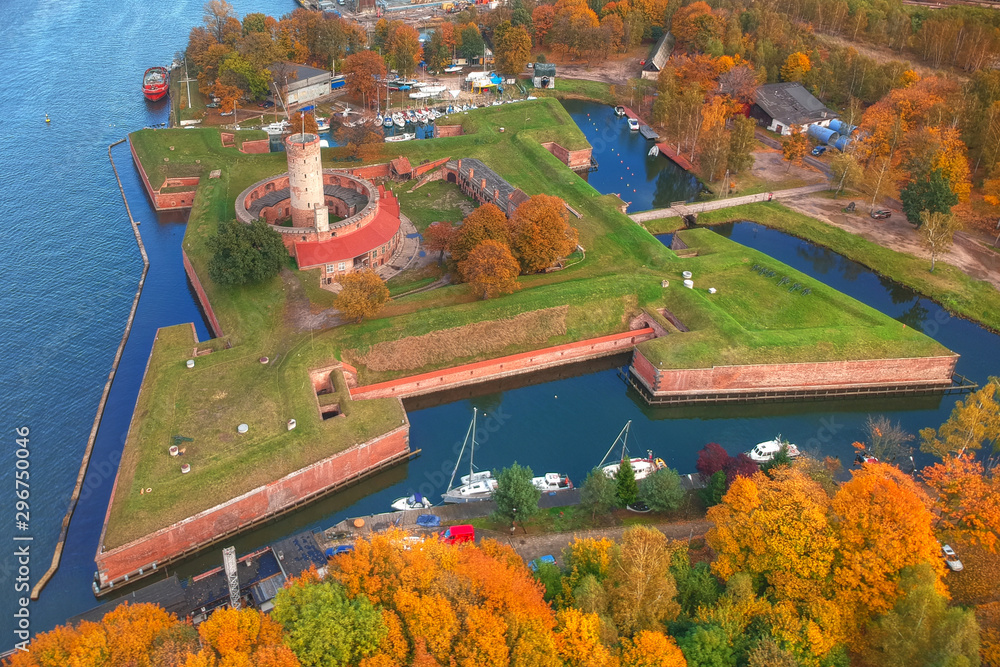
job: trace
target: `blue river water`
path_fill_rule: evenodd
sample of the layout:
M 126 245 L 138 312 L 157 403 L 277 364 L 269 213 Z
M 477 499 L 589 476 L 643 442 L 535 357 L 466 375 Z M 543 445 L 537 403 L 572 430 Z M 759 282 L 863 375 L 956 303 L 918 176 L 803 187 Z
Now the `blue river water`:
M 0 299 L 4 442 L 0 476 L 4 507 L 14 506 L 15 427 L 30 427 L 30 521 L 26 530 L 16 528 L 14 514 L 2 522 L 0 560 L 0 649 L 14 644 L 19 577 L 13 554 L 13 536 L 31 537 L 30 584 L 48 567 L 101 393 L 122 332 L 142 265 L 107 156 L 107 146 L 135 129 L 167 121 L 167 103 L 146 103 L 138 89 L 143 70 L 152 65 L 169 63 L 203 13 L 201 0 L 156 5 L 129 0 L 114 5 L 88 0 L 59 3 L 7 3 L 4 14 L 8 26 L 7 75 L 0 89 L 0 115 L 7 131 L 0 166 L 8 175 L 2 203 L 9 230 L 1 242 L 8 262 L 8 283 Z M 300 530 L 324 528 L 348 516 L 385 510 L 392 499 L 418 490 L 434 498 L 444 490 L 474 405 L 483 409 L 476 466 L 491 469 L 519 461 L 541 472 L 565 472 L 578 482 L 601 458 L 625 422 L 633 419 L 631 451 L 653 450 L 682 472 L 692 471 L 698 448 L 713 440 L 735 453 L 780 433 L 807 449 L 848 459 L 867 413 L 887 413 L 911 431 L 939 424 L 949 413 L 953 399 L 904 399 L 700 408 L 650 408 L 624 387 L 613 360 L 558 370 L 526 382 L 492 385 L 436 398 L 438 404 L 410 402 L 411 445 L 423 451 L 417 459 L 233 542 L 241 552 Z M 209 335 L 184 278 L 180 262 L 183 216 L 157 216 L 148 205 L 125 145 L 112 149 L 129 202 L 141 228 L 151 266 L 132 332 L 114 384 L 59 571 L 38 600 L 29 606 L 31 632 L 43 631 L 96 604 L 90 589 L 96 546 L 143 372 L 157 327 L 192 321 L 200 339 Z M 829 252 L 754 225 L 742 224 L 719 230 L 923 330 L 964 356 L 958 370 L 978 382 L 1000 371 L 1000 338 Z M 663 158 L 647 157 L 649 143 L 624 130 L 607 106 L 567 101 L 567 107 L 595 147 L 601 169 L 588 176 L 599 192 L 620 192 L 636 211 L 695 196 L 700 185 Z M 236 12 L 286 13 L 294 6 L 282 0 L 235 0 Z M 219 564 L 218 552 L 211 552 L 177 568 L 184 575 Z

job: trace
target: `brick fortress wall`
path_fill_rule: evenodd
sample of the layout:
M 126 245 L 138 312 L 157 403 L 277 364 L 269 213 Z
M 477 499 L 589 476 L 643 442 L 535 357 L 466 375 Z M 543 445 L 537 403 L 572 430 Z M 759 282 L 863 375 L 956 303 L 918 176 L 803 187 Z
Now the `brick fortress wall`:
M 249 528 L 269 518 L 309 501 L 329 490 L 376 467 L 401 459 L 409 454 L 409 424 L 407 423 L 389 433 L 324 459 L 259 488 L 122 546 L 98 553 L 95 559 L 100 577 L 100 586 L 105 589 L 110 581 L 121 586 L 125 575 L 134 580 L 142 567 L 144 574 L 149 574 L 155 562 L 158 568 L 179 557 L 188 555 L 218 540 Z
M 896 386 L 950 386 L 958 356 L 916 358 L 727 366 L 695 369 L 662 369 L 656 367 L 637 350 L 633 354 L 632 371 L 655 397 L 704 394 L 785 390 L 820 390 L 853 387 Z

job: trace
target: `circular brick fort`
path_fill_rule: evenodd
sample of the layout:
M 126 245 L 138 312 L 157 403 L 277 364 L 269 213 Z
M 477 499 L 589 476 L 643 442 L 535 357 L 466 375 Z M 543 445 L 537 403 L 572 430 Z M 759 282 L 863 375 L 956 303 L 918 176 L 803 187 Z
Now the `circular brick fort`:
M 237 219 L 247 224 L 259 218 L 282 235 L 282 239 L 301 270 L 320 268 L 321 285 L 328 288 L 340 275 L 365 268 L 375 269 L 387 263 L 402 244 L 398 200 L 382 187 L 342 170 L 322 168 L 319 136 L 309 133 L 299 133 L 284 138 L 289 172 L 253 183 L 237 197 L 235 208 Z

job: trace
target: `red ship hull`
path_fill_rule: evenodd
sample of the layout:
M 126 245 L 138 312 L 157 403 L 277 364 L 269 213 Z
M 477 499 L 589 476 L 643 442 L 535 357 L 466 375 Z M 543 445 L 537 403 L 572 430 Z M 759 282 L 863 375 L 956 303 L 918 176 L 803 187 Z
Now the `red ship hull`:
M 167 69 L 162 67 L 151 67 L 144 72 L 142 90 L 145 97 L 151 101 L 157 101 L 163 98 L 167 94 L 169 87 L 169 73 Z

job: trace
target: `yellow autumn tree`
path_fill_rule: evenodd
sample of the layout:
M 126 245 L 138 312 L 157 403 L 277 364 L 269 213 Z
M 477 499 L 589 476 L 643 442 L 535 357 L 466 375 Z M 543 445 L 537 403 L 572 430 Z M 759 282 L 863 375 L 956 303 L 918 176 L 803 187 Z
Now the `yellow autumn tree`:
M 934 518 L 929 509 L 930 501 L 912 479 L 893 466 L 881 463 L 871 463 L 854 472 L 851 480 L 842 485 L 832 500 L 832 510 L 837 519 L 834 526 L 839 546 L 839 555 L 833 578 L 837 599 L 855 627 L 861 627 L 865 620 L 892 608 L 900 594 L 899 583 L 904 567 L 930 562 L 938 575 L 943 574 L 943 562 L 940 556 L 940 548 L 933 532 Z
M 800 82 L 811 69 L 812 67 L 810 59 L 805 53 L 799 52 L 794 52 L 789 55 L 781 69 L 781 76 L 784 81 L 796 82 Z
M 577 609 L 571 607 L 559 611 L 556 616 L 557 620 L 557 628 L 555 634 L 556 653 L 566 667 L 605 667 L 613 663 L 613 657 L 600 640 L 600 618 L 594 613 L 584 613 Z

